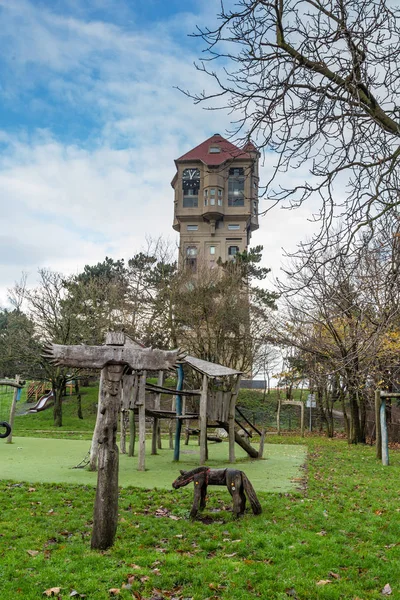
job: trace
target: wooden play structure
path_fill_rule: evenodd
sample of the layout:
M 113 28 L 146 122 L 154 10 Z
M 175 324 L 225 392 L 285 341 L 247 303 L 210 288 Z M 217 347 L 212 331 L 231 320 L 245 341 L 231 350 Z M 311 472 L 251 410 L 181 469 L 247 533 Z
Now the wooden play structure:
M 229 462 L 235 462 L 235 442 L 239 445 L 253 458 L 260 458 L 260 452 L 247 441 L 252 437 L 252 429 L 261 437 L 261 448 L 263 444 L 264 434 L 256 428 L 235 405 L 240 386 L 241 372 L 224 366 L 186 355 L 178 367 L 177 388 L 173 389 L 162 386 L 162 373 L 159 373 L 157 385 L 146 383 L 145 388 L 146 394 L 139 399 L 137 394 L 138 384 L 132 380 L 133 394 L 128 390 L 123 393 L 123 411 L 132 410 L 138 415 L 139 434 L 138 469 L 145 470 L 145 445 L 139 441 L 145 438 L 146 417 L 153 419 L 152 438 L 152 454 L 156 454 L 159 447 L 159 423 L 161 419 L 175 420 L 175 427 L 174 461 L 178 461 L 180 457 L 182 423 L 196 422 L 199 437 L 200 455 L 200 466 L 208 460 L 207 429 L 221 428 L 227 432 L 229 443 Z M 192 369 L 201 376 L 202 385 L 200 390 L 182 388 L 186 373 Z M 167 410 L 160 408 L 161 394 L 175 398 L 175 409 Z M 194 400 L 195 410 L 190 411 L 186 409 L 188 399 Z M 239 431 L 245 431 L 246 436 L 240 435 Z M 123 439 L 125 434 L 122 426 L 121 433 Z M 149 401 L 153 395 L 152 407 Z
M 211 469 L 205 466 L 201 466 L 190 471 L 180 471 L 180 475 L 172 484 L 173 489 L 178 489 L 187 485 L 192 482 L 194 483 L 194 500 L 190 513 L 190 517 L 193 518 L 197 515 L 198 511 L 205 508 L 207 495 L 207 489 L 208 485 L 219 486 L 225 485 L 233 499 L 233 512 L 235 519 L 243 515 L 245 511 L 246 501 L 246 495 L 249 500 L 253 512 L 256 516 L 262 513 L 262 508 L 252 485 L 244 472 L 236 469 Z

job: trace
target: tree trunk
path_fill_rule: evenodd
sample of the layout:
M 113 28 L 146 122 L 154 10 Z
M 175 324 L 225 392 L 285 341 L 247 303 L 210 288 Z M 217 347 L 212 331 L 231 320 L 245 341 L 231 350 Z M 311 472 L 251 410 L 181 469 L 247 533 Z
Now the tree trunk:
M 361 434 L 359 414 L 359 410 L 356 391 L 354 389 L 350 389 L 349 392 L 350 414 L 350 436 L 348 440 L 350 444 L 357 444 L 362 442 L 362 438 Z
M 118 516 L 118 479 L 119 453 L 116 441 L 118 422 L 118 415 L 121 399 L 120 382 L 124 368 L 124 365 L 110 365 L 102 370 L 102 384 L 99 392 L 100 420 L 97 442 L 99 447 L 98 452 L 98 475 L 96 495 L 94 508 L 93 527 L 91 543 L 92 549 L 106 550 L 113 544 L 117 528 Z
M 62 393 L 65 388 L 65 377 L 58 377 L 52 381 L 52 389 L 54 397 L 53 415 L 54 421 L 54 427 L 62 427 Z
M 77 395 L 77 415 L 79 419 L 83 420 L 82 406 L 81 399 L 81 395 L 79 392 Z

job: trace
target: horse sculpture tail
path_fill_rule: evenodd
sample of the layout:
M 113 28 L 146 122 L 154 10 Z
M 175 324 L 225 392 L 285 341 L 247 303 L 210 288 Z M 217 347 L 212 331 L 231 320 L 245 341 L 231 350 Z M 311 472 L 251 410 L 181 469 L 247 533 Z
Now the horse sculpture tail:
M 254 515 L 258 515 L 262 513 L 262 508 L 255 491 L 251 483 L 244 472 L 242 472 L 242 480 L 243 486 L 251 505 Z

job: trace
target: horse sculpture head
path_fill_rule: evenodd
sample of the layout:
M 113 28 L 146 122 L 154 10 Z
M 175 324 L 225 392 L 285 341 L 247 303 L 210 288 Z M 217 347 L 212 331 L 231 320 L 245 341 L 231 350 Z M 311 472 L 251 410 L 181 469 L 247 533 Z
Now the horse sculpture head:
M 189 471 L 180 470 L 180 474 L 176 480 L 172 483 L 172 487 L 175 489 L 185 486 L 192 482 L 195 475 L 202 472 L 209 470 L 209 467 L 203 466 L 204 467 L 199 467 Z

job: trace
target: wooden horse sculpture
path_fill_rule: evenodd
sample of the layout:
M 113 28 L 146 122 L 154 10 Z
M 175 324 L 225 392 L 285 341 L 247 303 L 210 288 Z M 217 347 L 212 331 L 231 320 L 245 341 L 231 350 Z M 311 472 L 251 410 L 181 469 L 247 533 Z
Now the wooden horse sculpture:
M 226 485 L 227 488 L 233 499 L 233 513 L 236 518 L 244 514 L 246 502 L 246 494 L 250 502 L 252 510 L 255 515 L 261 514 L 262 508 L 252 485 L 244 472 L 234 469 L 211 469 L 205 466 L 201 466 L 190 471 L 180 471 L 181 475 L 171 484 L 174 490 L 187 485 L 191 482 L 194 481 L 194 499 L 192 508 L 190 512 L 190 517 L 194 518 L 198 511 L 205 508 L 206 503 L 207 485 Z

